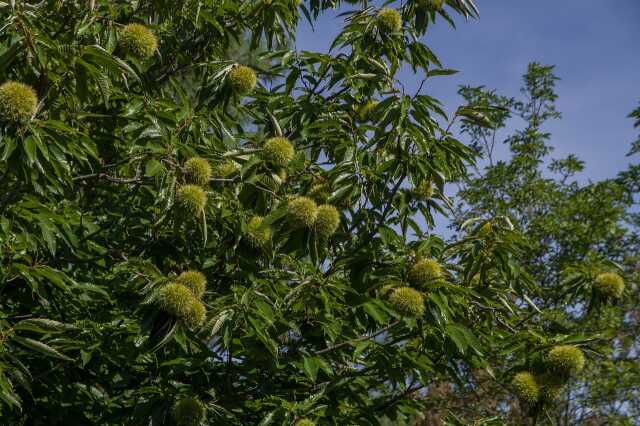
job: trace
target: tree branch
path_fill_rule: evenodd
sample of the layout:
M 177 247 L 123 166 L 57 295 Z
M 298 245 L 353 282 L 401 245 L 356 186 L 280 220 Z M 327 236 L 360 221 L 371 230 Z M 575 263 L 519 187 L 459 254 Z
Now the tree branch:
M 78 176 L 74 177 L 72 181 L 83 181 L 91 179 L 103 179 L 112 183 L 125 184 L 140 183 L 144 181 L 144 177 L 140 176 L 136 176 L 132 178 L 122 178 L 111 176 L 105 173 L 96 173 Z
M 401 320 L 396 320 L 387 326 L 377 331 L 370 335 L 366 335 L 356 339 L 342 342 L 328 347 L 324 349 L 315 352 L 314 355 L 319 355 L 330 352 L 337 349 L 347 346 L 351 346 L 356 343 L 373 339 L 379 335 L 387 331 L 400 324 Z

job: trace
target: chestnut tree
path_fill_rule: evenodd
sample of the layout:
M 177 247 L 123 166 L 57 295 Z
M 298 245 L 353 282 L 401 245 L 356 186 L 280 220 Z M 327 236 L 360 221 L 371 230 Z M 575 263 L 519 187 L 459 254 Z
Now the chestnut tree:
M 589 363 L 586 337 L 549 331 L 523 319 L 539 309 L 533 301 L 538 285 L 520 265 L 526 242 L 506 215 L 465 223 L 466 234 L 452 243 L 433 232 L 433 214 L 446 214 L 452 206 L 444 184 L 464 178 L 478 153 L 455 138 L 451 130 L 460 121 L 489 125 L 483 106 L 466 105 L 447 115 L 439 101 L 428 94 L 429 84 L 454 72 L 444 67 L 422 38 L 433 25 L 452 24 L 456 15 L 474 19 L 479 13 L 471 0 L 382 2 L 323 0 L 13 0 L 0 4 L 0 413 L 3 423 L 20 425 L 366 425 L 419 418 L 435 385 L 444 379 L 463 389 L 474 384 L 472 372 L 483 371 L 494 381 L 516 393 L 532 422 L 551 403 L 551 375 L 562 384 Z M 341 26 L 329 52 L 298 51 L 293 42 L 300 19 L 312 23 L 338 5 L 344 12 L 334 21 Z M 425 84 L 410 91 L 398 75 L 401 70 L 413 70 Z

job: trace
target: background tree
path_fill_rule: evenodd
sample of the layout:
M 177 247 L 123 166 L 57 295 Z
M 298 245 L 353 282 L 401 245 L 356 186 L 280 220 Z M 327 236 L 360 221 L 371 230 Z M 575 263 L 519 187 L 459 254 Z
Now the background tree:
M 538 367 L 559 372 L 564 382 L 579 374 L 587 338 L 564 332 L 557 334 L 526 318 L 535 303 L 526 295 L 537 288 L 519 264 L 527 246 L 505 218 L 449 245 L 428 231 L 423 222 L 452 202 L 443 194 L 444 182 L 463 179 L 476 153 L 449 133 L 454 119 L 480 120 L 482 108 L 464 107 L 449 121 L 437 100 L 421 92 L 407 93 L 395 73 L 407 65 L 426 79 L 451 73 L 419 39 L 432 23 L 452 20 L 452 15 L 478 16 L 471 0 L 413 1 L 395 6 L 354 1 L 329 54 L 290 49 L 299 17 L 312 21 L 338 1 L 261 0 L 15 1 L 0 4 L 0 122 L 0 393 L 2 422 L 23 425 L 369 424 L 413 418 L 428 404 L 419 393 L 433 393 L 442 381 L 466 389 L 480 369 L 498 383 L 518 392 L 530 420 L 553 402 L 538 384 L 519 374 L 534 367 L 523 355 L 539 353 Z M 486 282 L 487 273 L 500 278 L 476 288 L 476 281 Z M 237 50 L 248 39 L 248 51 Z
M 633 424 L 638 417 L 638 303 L 637 281 L 638 223 L 634 210 L 637 185 L 635 166 L 618 177 L 597 182 L 580 183 L 578 173 L 584 170 L 584 163 L 573 154 L 561 159 L 552 159 L 551 135 L 543 130 L 549 120 L 562 118 L 556 108 L 555 76 L 553 67 L 532 62 L 523 78 L 522 99 L 505 97 L 483 87 L 462 87 L 459 92 L 470 105 L 482 110 L 483 123 L 466 121 L 461 131 L 469 137 L 471 146 L 484 157 L 485 167 L 461 182 L 456 218 L 459 225 L 474 218 L 489 219 L 505 215 L 525 236 L 528 248 L 521 258 L 539 286 L 535 301 L 541 311 L 533 310 L 521 320 L 536 325 L 546 332 L 571 335 L 581 334 L 592 341 L 589 347 L 592 357 L 582 380 L 574 380 L 559 397 L 560 401 L 542 420 L 552 424 Z M 510 403 L 511 395 L 478 375 L 479 384 L 468 392 L 445 392 L 443 405 L 456 404 L 472 407 L 467 418 L 493 413 L 502 402 Z M 623 273 L 626 285 L 622 293 L 604 294 L 597 278 L 604 271 Z M 514 119 L 522 119 L 526 127 L 503 137 L 506 128 L 514 123 Z M 521 422 L 520 413 L 512 407 L 508 416 L 515 425 Z M 501 154 L 501 142 L 508 148 L 508 159 Z M 492 226 L 487 226 L 487 238 L 491 240 Z M 487 280 L 495 279 L 488 273 Z

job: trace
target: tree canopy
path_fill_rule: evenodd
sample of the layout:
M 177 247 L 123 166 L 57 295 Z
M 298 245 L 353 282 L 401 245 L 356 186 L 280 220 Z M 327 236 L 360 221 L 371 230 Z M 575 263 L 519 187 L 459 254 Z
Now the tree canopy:
M 479 12 L 471 0 L 423 0 L 395 3 L 326 0 L 42 1 L 0 1 L 0 416 L 9 425 L 369 425 L 418 421 L 429 410 L 448 406 L 437 399 L 443 384 L 460 393 L 488 383 L 504 393 L 508 406 L 519 406 L 514 422 L 543 423 L 562 402 L 560 395 L 582 378 L 600 360 L 615 336 L 600 333 L 599 317 L 580 315 L 611 311 L 610 321 L 620 320 L 619 303 L 632 276 L 619 240 L 625 237 L 618 223 L 630 201 L 625 177 L 596 189 L 546 181 L 537 168 L 546 152 L 542 121 L 556 116 L 551 69 L 535 66 L 526 81 L 535 98 L 531 104 L 494 99 L 482 89 L 464 88 L 465 103 L 451 115 L 422 87 L 409 92 L 399 74 L 408 68 L 428 82 L 455 73 L 442 64 L 421 37 L 434 25 L 453 24 L 455 17 L 476 18 Z M 509 140 L 515 160 L 497 166 L 478 182 L 470 172 L 481 153 L 476 143 L 505 119 L 512 108 L 530 124 Z M 336 5 L 346 9 L 336 22 L 342 27 L 328 52 L 298 51 L 293 42 L 300 19 L 313 23 Z M 544 223 L 546 204 L 520 205 L 513 191 L 526 195 L 529 185 L 548 197 L 574 227 Z M 459 233 L 453 240 L 433 232 L 434 215 L 454 213 Z M 476 412 L 472 421 L 502 425 L 508 407 Z M 444 185 L 466 182 L 461 199 L 469 209 L 459 214 Z M 443 412 L 448 424 L 464 424 L 469 414 L 462 409 Z M 570 174 L 581 165 L 576 159 L 554 163 L 557 172 Z M 593 222 L 610 220 L 595 233 L 576 216 L 584 214 Z M 458 124 L 475 138 L 466 144 L 453 132 Z M 516 205 L 493 204 L 503 194 Z M 571 306 L 589 306 L 573 318 Z

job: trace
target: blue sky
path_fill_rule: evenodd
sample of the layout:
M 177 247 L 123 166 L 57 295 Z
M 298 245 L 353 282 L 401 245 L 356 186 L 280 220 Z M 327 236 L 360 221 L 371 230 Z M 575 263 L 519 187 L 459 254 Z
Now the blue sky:
M 428 31 L 424 40 L 434 51 L 446 67 L 461 70 L 456 76 L 434 78 L 422 91 L 443 101 L 449 113 L 462 102 L 456 92 L 459 84 L 484 85 L 508 96 L 517 96 L 523 72 L 530 61 L 556 65 L 556 73 L 562 80 L 557 84 L 558 106 L 564 117 L 546 127 L 552 133 L 553 157 L 558 158 L 573 152 L 586 162 L 586 169 L 581 178 L 596 180 L 614 176 L 631 161 L 625 154 L 637 134 L 627 116 L 640 102 L 640 0 L 475 0 L 482 14 L 479 20 L 458 19 L 455 30 L 442 21 Z M 298 32 L 297 49 L 325 52 L 342 25 L 341 19 L 330 13 L 323 16 L 316 25 L 315 33 L 305 22 Z M 404 84 L 409 88 L 416 89 L 422 77 L 406 74 Z

